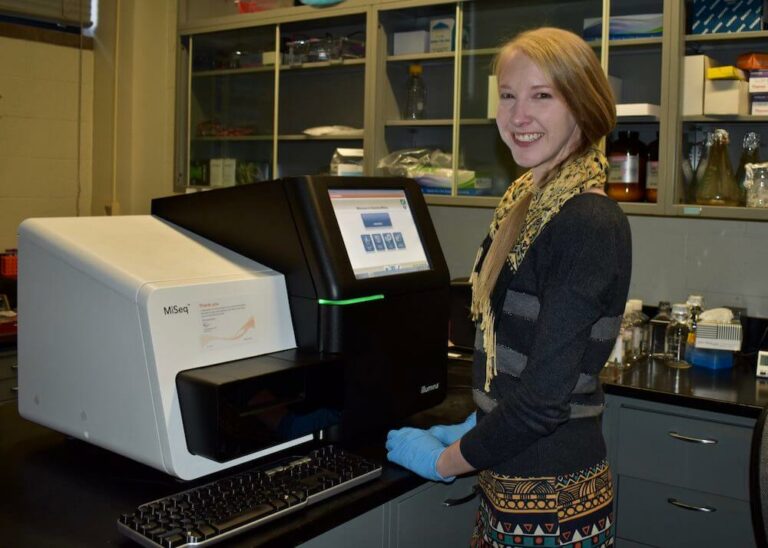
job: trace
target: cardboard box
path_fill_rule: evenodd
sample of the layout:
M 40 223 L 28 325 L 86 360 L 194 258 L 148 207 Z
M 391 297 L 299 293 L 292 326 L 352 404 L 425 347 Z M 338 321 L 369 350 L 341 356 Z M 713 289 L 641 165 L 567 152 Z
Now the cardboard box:
M 714 80 L 718 79 L 733 80 L 741 80 L 746 81 L 747 79 L 743 70 L 731 65 L 726 66 L 712 67 L 708 68 L 706 74 L 707 79 Z
M 646 14 L 619 16 L 614 16 L 610 17 L 609 29 L 609 39 L 613 40 L 622 39 L 653 37 L 662 35 L 662 26 L 663 14 L 659 13 L 657 14 Z M 600 40 L 602 36 L 602 17 L 596 17 L 594 18 L 585 18 L 583 24 L 583 30 L 582 35 L 585 40 Z
M 705 83 L 704 114 L 725 115 L 745 115 L 749 113 L 749 100 L 748 83 L 740 80 L 707 80 Z
M 454 18 L 443 18 L 439 19 L 434 19 L 430 21 L 429 32 L 429 52 L 449 52 L 454 50 L 455 43 L 454 38 L 455 32 L 455 22 Z
M 768 70 L 755 70 L 749 72 L 749 93 L 768 93 Z
M 768 94 L 757 94 L 751 96 L 751 111 L 750 111 L 752 115 L 768 115 Z
M 424 30 L 418 30 L 416 31 L 400 32 L 394 33 L 393 48 L 393 55 L 399 55 L 421 53 L 427 53 L 429 45 L 429 32 Z
M 705 55 L 684 56 L 683 73 L 683 93 L 682 116 L 691 116 L 702 115 L 704 112 L 704 86 L 706 71 L 712 67 L 717 66 L 717 61 Z
M 728 33 L 751 31 L 757 31 L 762 30 L 763 0 L 692 0 L 691 34 Z

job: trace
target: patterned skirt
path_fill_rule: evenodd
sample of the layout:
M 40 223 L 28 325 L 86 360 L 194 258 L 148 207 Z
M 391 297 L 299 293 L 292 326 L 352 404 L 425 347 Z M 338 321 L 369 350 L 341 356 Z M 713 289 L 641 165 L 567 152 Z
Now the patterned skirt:
M 472 548 L 499 547 L 548 547 L 593 548 L 613 546 L 614 523 L 613 516 L 613 491 L 609 464 L 605 460 L 592 467 L 572 474 L 550 477 L 523 478 L 498 475 L 485 470 L 479 474 L 480 504 L 471 544 Z

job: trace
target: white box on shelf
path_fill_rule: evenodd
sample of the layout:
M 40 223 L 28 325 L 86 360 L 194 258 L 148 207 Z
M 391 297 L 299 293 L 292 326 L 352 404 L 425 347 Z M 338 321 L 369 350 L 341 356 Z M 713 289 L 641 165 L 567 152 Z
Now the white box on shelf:
M 749 101 L 748 82 L 737 80 L 707 80 L 705 83 L 704 114 L 711 115 L 747 115 L 749 112 Z
M 262 64 L 265 65 L 274 65 L 276 61 L 276 52 L 274 51 L 266 51 L 262 53 Z
M 718 65 L 717 61 L 705 55 L 684 56 L 683 73 L 683 93 L 682 116 L 695 116 L 704 114 L 704 91 L 707 69 Z
M 627 103 L 625 104 L 616 104 L 617 116 L 620 117 L 641 116 L 659 118 L 660 109 L 659 105 L 644 103 Z
M 751 96 L 751 115 L 768 115 L 768 94 L 756 94 Z
M 491 119 L 495 119 L 498 107 L 499 98 L 498 95 L 498 84 L 496 75 L 489 75 L 488 78 L 487 110 L 487 118 Z
M 209 161 L 209 185 L 218 187 L 219 186 L 223 186 L 223 158 L 211 158 Z
M 442 18 L 430 20 L 429 28 L 429 52 L 449 52 L 454 50 L 454 40 L 455 18 Z
M 768 71 L 764 70 L 754 70 L 749 72 L 749 93 L 768 93 Z
M 222 158 L 222 186 L 234 186 L 236 183 L 236 166 L 237 162 L 235 158 Z
M 393 55 L 425 53 L 428 51 L 429 43 L 429 32 L 425 30 L 415 30 L 417 31 L 398 32 L 394 33 L 393 44 Z

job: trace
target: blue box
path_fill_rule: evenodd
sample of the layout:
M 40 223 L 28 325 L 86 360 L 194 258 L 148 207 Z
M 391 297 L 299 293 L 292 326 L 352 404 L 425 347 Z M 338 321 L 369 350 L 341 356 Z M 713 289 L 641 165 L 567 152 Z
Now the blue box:
M 693 0 L 691 18 L 691 34 L 726 33 L 731 33 L 762 30 L 763 0 Z
M 733 352 L 725 350 L 702 349 L 694 347 L 689 349 L 685 359 L 690 362 L 695 367 L 699 367 L 716 370 L 719 369 L 727 369 L 733 367 Z

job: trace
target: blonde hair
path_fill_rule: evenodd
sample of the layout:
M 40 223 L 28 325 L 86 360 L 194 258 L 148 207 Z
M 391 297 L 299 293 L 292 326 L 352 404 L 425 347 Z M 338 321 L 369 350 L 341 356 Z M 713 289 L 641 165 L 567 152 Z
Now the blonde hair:
M 590 146 L 598 143 L 602 137 L 611 132 L 616 123 L 615 99 L 612 90 L 596 55 L 587 43 L 580 37 L 569 31 L 553 27 L 541 27 L 520 33 L 504 45 L 494 61 L 494 72 L 498 78 L 508 56 L 515 52 L 522 53 L 532 60 L 551 82 L 554 88 L 558 91 L 574 117 L 582 135 L 582 140 L 572 156 L 582 153 Z

